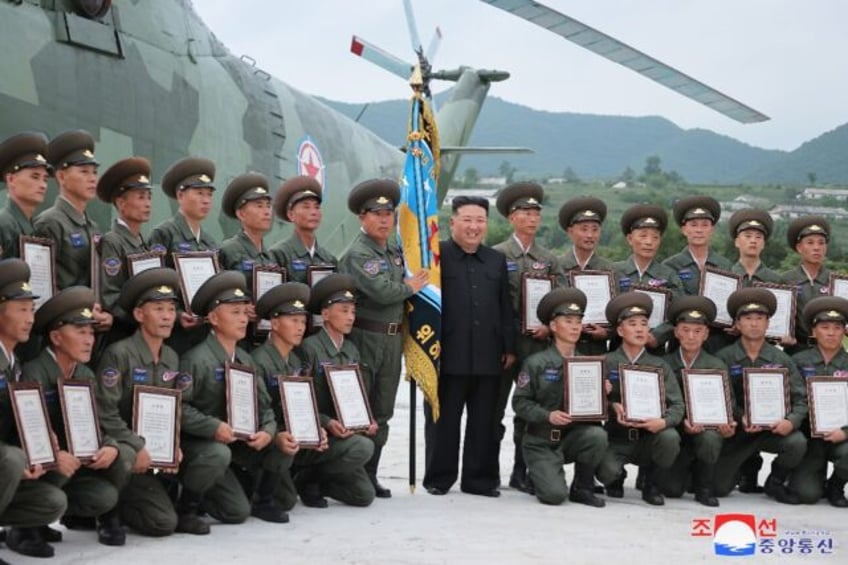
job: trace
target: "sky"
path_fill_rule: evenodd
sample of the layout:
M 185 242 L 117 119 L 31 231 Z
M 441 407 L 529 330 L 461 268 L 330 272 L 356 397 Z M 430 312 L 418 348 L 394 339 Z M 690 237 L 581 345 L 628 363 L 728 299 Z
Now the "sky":
M 546 5 L 613 36 L 771 117 L 770 122 L 742 125 L 522 19 L 477 0 L 412 0 L 421 41 L 427 45 L 437 25 L 444 35 L 433 66 L 448 69 L 461 65 L 510 71 L 511 79 L 492 86 L 490 95 L 540 110 L 623 116 L 661 115 L 684 128 L 706 128 L 762 148 L 790 150 L 848 121 L 848 32 L 848 2 L 837 0 L 544 0 Z M 257 60 L 257 66 L 301 91 L 345 102 L 365 102 L 408 97 L 410 90 L 403 80 L 350 53 L 351 36 L 355 34 L 410 62 L 412 50 L 401 0 L 194 0 L 196 10 L 216 35 L 236 55 L 246 54 Z M 434 83 L 434 91 L 446 89 L 450 84 Z

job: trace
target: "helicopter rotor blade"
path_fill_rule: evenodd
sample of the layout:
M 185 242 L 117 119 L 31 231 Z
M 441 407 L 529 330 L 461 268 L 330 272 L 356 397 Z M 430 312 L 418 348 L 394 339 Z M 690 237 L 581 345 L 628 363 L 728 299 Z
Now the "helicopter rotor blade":
M 351 44 L 351 52 L 400 77 L 407 81 L 410 78 L 414 65 L 404 61 L 398 57 L 357 36 L 353 36 Z
M 417 26 L 411 2 L 411 0 L 403 0 L 403 3 L 413 51 L 420 55 L 423 55 L 423 47 L 417 30 Z
M 440 46 L 442 38 L 442 33 L 440 27 L 437 26 L 431 39 L 426 50 L 425 55 L 426 60 L 433 64 L 435 56 Z

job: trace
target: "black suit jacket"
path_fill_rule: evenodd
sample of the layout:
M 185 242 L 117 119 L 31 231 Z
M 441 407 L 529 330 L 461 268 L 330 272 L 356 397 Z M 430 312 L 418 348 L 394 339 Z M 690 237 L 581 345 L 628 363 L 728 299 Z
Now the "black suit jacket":
M 505 254 L 486 246 L 480 246 L 475 254 L 466 254 L 451 238 L 440 243 L 440 251 L 442 290 L 442 327 L 441 374 L 499 376 L 503 371 L 501 358 L 504 353 L 513 353 L 515 341 L 512 305 L 509 296 L 509 286 Z

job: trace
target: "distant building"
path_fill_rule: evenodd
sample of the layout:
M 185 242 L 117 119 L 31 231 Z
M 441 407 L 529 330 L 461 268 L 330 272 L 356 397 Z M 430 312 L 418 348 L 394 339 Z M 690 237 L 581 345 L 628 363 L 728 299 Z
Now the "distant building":
M 544 181 L 545 183 L 546 184 L 565 184 L 569 182 L 569 180 L 563 177 L 550 177 L 552 178 L 548 178 Z
M 726 212 L 733 212 L 744 209 L 754 208 L 767 209 L 771 207 L 771 203 L 768 199 L 747 195 L 741 195 L 730 201 L 720 202 L 721 209 Z
M 482 197 L 487 199 L 491 207 L 495 206 L 498 189 L 486 188 L 464 188 L 466 189 L 450 188 L 447 192 L 443 202 L 443 207 L 450 207 L 455 196 L 469 196 Z
M 627 182 L 623 181 L 618 181 L 611 186 L 611 188 L 616 189 L 625 189 L 629 186 Z
M 496 176 L 491 177 L 482 177 L 478 182 L 479 185 L 484 186 L 494 186 L 501 187 L 507 185 L 507 178 L 504 176 Z
M 797 197 L 797 199 L 813 199 L 813 200 L 825 198 L 833 198 L 839 201 L 843 201 L 848 200 L 848 189 L 824 188 L 806 187 Z
M 816 215 L 839 220 L 848 219 L 848 213 L 845 209 L 834 207 L 811 206 L 797 205 L 778 205 L 771 209 L 769 213 L 773 219 L 792 219 L 806 215 Z

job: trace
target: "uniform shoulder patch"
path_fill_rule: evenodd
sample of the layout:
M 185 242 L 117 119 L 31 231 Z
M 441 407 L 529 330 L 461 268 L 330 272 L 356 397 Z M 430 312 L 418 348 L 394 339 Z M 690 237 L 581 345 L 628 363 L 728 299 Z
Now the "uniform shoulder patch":
M 530 382 L 530 374 L 525 371 L 521 371 L 518 375 L 516 379 L 516 384 L 518 388 L 525 388 Z
M 381 268 L 381 264 L 379 259 L 370 259 L 363 264 L 363 270 L 368 274 L 372 276 L 376 275 L 380 272 Z
M 164 245 L 163 246 L 160 242 L 155 244 L 151 246 L 151 251 L 162 254 L 164 255 L 167 251 L 167 250 Z
M 178 371 L 165 371 L 162 376 L 162 381 L 165 382 L 169 382 L 175 379 L 179 373 Z
M 177 380 L 177 388 L 180 390 L 184 390 L 188 389 L 191 385 L 193 381 L 192 376 L 188 373 L 181 373 Z
M 121 260 L 116 257 L 106 257 L 102 262 L 103 269 L 107 276 L 112 277 L 117 276 L 121 272 L 122 264 Z
M 120 372 L 115 368 L 110 367 L 103 370 L 101 374 L 101 381 L 104 386 L 108 388 L 112 388 L 117 385 L 120 378 Z

